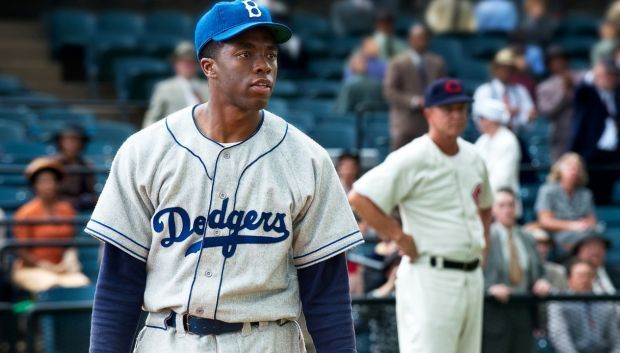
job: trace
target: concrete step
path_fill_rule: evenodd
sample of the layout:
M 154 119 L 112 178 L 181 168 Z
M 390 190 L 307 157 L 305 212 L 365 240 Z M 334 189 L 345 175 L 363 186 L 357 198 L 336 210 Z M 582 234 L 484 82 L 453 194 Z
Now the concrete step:
M 61 82 L 61 72 L 60 68 L 53 66 L 31 67 L 33 66 L 6 66 L 2 65 L 4 66 L 0 66 L 0 71 L 4 74 L 12 75 L 16 76 L 24 81 L 36 80 L 35 81 L 48 81 Z
M 3 19 L 0 23 L 0 39 L 20 38 L 23 39 L 45 39 L 45 32 L 43 28 L 43 24 L 38 21 L 32 21 L 10 20 Z

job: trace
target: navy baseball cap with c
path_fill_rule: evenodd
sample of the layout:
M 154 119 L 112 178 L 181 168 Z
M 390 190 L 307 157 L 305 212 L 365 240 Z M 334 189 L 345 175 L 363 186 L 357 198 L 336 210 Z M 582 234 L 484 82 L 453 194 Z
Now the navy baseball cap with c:
M 260 26 L 269 28 L 272 32 L 276 43 L 280 44 L 289 40 L 292 35 L 291 30 L 285 25 L 279 23 L 273 22 L 270 14 L 266 7 L 259 5 L 255 2 L 250 0 L 236 0 L 234 1 L 224 1 L 216 3 L 210 10 L 201 17 L 197 23 L 195 31 L 195 43 L 196 53 L 198 58 L 203 47 L 212 40 L 220 42 L 230 39 L 251 28 Z
M 424 99 L 425 107 L 430 107 L 437 106 L 460 103 L 472 103 L 474 99 L 465 93 L 462 83 L 458 79 L 444 78 L 434 80 L 426 90 Z

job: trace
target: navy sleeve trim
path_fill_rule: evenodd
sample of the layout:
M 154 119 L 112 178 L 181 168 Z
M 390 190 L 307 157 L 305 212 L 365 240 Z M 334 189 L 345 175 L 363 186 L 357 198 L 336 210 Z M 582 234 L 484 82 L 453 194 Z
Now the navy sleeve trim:
M 358 230 L 344 236 L 325 245 L 317 249 L 305 254 L 294 257 L 295 260 L 311 255 L 323 249 L 341 241 L 347 238 L 361 232 Z
M 92 221 L 104 227 L 109 229 L 125 238 L 138 246 L 148 251 L 150 250 L 150 248 L 140 244 L 130 237 L 115 229 L 101 222 L 91 218 L 91 222 Z
M 346 250 L 347 249 L 360 244 L 364 242 L 364 240 L 363 239 L 359 239 L 355 241 L 354 242 L 344 246 L 330 253 L 319 258 L 306 263 L 301 264 L 297 265 L 297 269 L 298 268 L 309 266 L 315 264 L 342 252 Z
M 125 252 L 129 253 L 133 256 L 145 262 L 147 261 L 147 259 L 122 244 L 111 238 L 91 228 L 87 227 L 86 226 L 86 230 L 96 234 L 98 236 L 120 248 L 122 248 Z

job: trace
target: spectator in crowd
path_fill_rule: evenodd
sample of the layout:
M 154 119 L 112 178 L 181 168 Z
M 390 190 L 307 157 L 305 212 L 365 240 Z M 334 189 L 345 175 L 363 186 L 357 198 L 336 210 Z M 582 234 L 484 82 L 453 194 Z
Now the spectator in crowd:
M 565 267 L 555 262 L 549 261 L 549 257 L 553 248 L 553 243 L 547 231 L 543 229 L 536 223 L 532 223 L 524 226 L 524 231 L 532 235 L 536 242 L 536 247 L 540 260 L 544 263 L 545 277 L 548 280 L 552 287 L 552 292 L 565 292 L 568 288 L 566 272 Z
M 553 302 L 549 304 L 549 337 L 557 353 L 620 353 L 620 329 L 618 325 L 618 316 L 613 303 L 605 302 L 595 302 L 573 301 L 571 302 Z M 589 295 L 593 293 L 592 283 L 595 276 L 595 269 L 589 262 L 579 259 L 573 259 L 568 266 L 568 273 L 569 293 L 581 295 Z
M 394 29 L 394 16 L 389 12 L 380 10 L 376 17 L 375 24 L 375 31 L 372 37 L 378 48 L 378 57 L 387 62 L 395 56 L 407 50 L 407 44 L 395 36 Z
M 331 21 L 334 33 L 335 33 L 339 36 L 344 36 L 370 32 L 372 31 L 372 25 L 375 14 L 375 8 L 373 2 L 369 0 L 340 0 L 333 3 L 331 7 Z
M 487 292 L 495 298 L 498 302 L 487 302 L 484 307 L 482 352 L 495 353 L 523 353 L 532 352 L 533 346 L 532 330 L 533 326 L 533 318 L 527 304 L 512 303 L 505 305 L 509 301 L 512 294 L 521 294 L 532 293 L 538 296 L 545 296 L 549 294 L 552 288 L 550 283 L 544 279 L 544 269 L 536 250 L 535 240 L 528 234 L 522 231 L 516 222 L 516 200 L 514 192 L 509 188 L 501 188 L 495 195 L 493 207 L 494 222 L 491 227 L 491 241 L 484 269 L 485 287 Z
M 358 179 L 360 172 L 360 160 L 358 155 L 349 152 L 345 152 L 339 156 L 336 165 L 336 170 L 342 185 L 347 194 L 352 188 L 353 183 Z
M 340 113 L 355 112 L 360 103 L 367 102 L 383 103 L 384 101 L 381 81 L 371 77 L 368 74 L 368 63 L 366 57 L 360 52 L 356 52 L 349 61 L 349 68 L 350 78 L 341 87 L 335 105 L 335 111 Z
M 507 0 L 482 0 L 476 4 L 474 12 L 477 25 L 477 30 L 480 32 L 494 31 L 511 32 L 517 27 L 518 21 L 518 10 L 513 1 Z
M 536 99 L 536 80 L 534 76 L 527 57 L 527 52 L 528 48 L 535 51 L 534 46 L 528 46 L 521 42 L 516 42 L 510 45 L 510 49 L 514 56 L 514 71 L 510 80 L 512 84 L 518 84 L 525 87 L 533 103 Z M 543 55 L 541 51 L 539 56 L 541 61 L 539 71 L 544 71 L 542 68 Z
M 535 206 L 539 224 L 546 230 L 550 232 L 557 246 L 558 254 L 561 257 L 571 252 L 574 245 L 585 236 L 587 232 L 597 226 L 597 221 L 594 211 L 594 204 L 591 191 L 586 188 L 588 177 L 581 158 L 576 153 L 565 153 L 553 164 L 546 183 L 539 190 Z
M 600 40 L 592 47 L 591 52 L 591 61 L 592 65 L 595 65 L 599 62 L 612 56 L 615 49 L 618 44 L 617 37 L 617 27 L 610 21 L 605 21 L 600 25 L 599 32 Z
M 524 15 L 518 28 L 531 44 L 535 44 L 541 46 L 546 46 L 551 41 L 557 27 L 556 23 L 548 14 L 546 0 L 524 0 L 523 5 L 523 13 Z
M 371 37 L 367 37 L 362 40 L 361 47 L 355 51 L 353 56 L 357 54 L 362 55 L 365 61 L 365 75 L 373 79 L 381 81 L 384 79 L 387 67 L 387 62 L 379 56 L 379 47 L 376 41 Z M 351 61 L 353 57 L 349 60 L 349 65 L 345 68 L 344 81 L 346 83 L 355 78 L 359 73 L 355 72 Z
M 583 82 L 577 86 L 574 96 L 573 109 L 573 124 L 569 141 L 569 150 L 576 152 L 584 158 L 590 170 L 591 182 L 590 186 L 594 194 L 594 198 L 597 205 L 605 205 L 611 202 L 612 189 L 617 176 L 617 171 L 600 169 L 620 162 L 619 138 L 618 134 L 620 121 L 620 90 L 618 84 L 618 70 L 613 60 L 604 60 L 593 67 L 593 83 Z
M 577 258 L 590 262 L 595 270 L 593 285 L 593 292 L 597 294 L 615 294 L 620 287 L 620 268 L 616 265 L 610 264 L 606 264 L 606 257 L 608 249 L 611 247 L 611 242 L 600 234 L 592 233 L 577 243 L 573 250 L 573 255 Z
M 620 30 L 620 0 L 615 0 L 609 7 L 606 13 L 605 17 L 606 21 L 613 23 L 616 28 Z
M 14 263 L 12 278 L 13 282 L 19 287 L 32 292 L 41 292 L 56 286 L 65 287 L 77 287 L 89 284 L 89 279 L 80 272 L 81 268 L 77 255 L 76 249 L 51 248 L 39 247 L 41 248 L 23 249 L 18 251 L 19 259 Z M 15 221 L 42 221 L 69 220 L 75 216 L 75 211 L 69 202 L 59 200 L 59 190 L 64 173 L 62 165 L 56 159 L 44 157 L 36 159 L 29 164 L 25 171 L 26 176 L 34 190 L 35 198 L 18 209 L 14 217 Z M 63 224 L 38 224 L 34 225 L 14 225 L 14 239 L 24 240 L 35 239 L 43 240 L 50 239 L 69 239 L 74 236 L 75 230 L 73 225 Z
M 496 192 L 502 188 L 508 187 L 514 190 L 520 190 L 519 177 L 521 154 L 519 143 L 515 135 L 505 126 L 509 121 L 509 114 L 504 103 L 495 99 L 487 99 L 485 100 L 475 101 L 473 105 L 473 116 L 477 126 L 482 134 L 475 143 L 475 147 L 485 162 L 487 169 L 492 190 Z M 517 217 L 520 217 L 522 211 L 520 199 L 516 197 L 517 211 Z
M 563 48 L 559 46 L 552 46 L 548 48 L 546 56 L 546 63 L 551 75 L 549 78 L 539 84 L 537 88 L 537 105 L 541 114 L 551 121 L 550 136 L 552 159 L 554 162 L 566 151 L 569 137 L 573 112 L 572 107 L 574 86 L 578 79 L 578 75 L 569 68 L 567 55 Z
M 68 125 L 55 135 L 55 141 L 57 152 L 55 159 L 62 164 L 66 173 L 61 183 L 59 191 L 61 198 L 70 202 L 74 209 L 79 210 L 92 210 L 96 204 L 97 196 L 95 189 L 96 178 L 92 164 L 83 158 L 82 154 L 89 140 L 89 139 L 83 128 L 77 125 Z
M 512 83 L 511 81 L 516 69 L 516 59 L 514 53 L 509 49 L 503 49 L 496 54 L 492 66 L 492 80 L 482 85 L 476 89 L 474 96 L 474 101 L 490 99 L 501 100 L 505 104 L 510 116 L 510 120 L 508 125 L 513 131 L 517 132 L 528 123 L 535 118 L 536 112 L 533 102 L 526 88 L 519 84 Z
M 175 77 L 167 79 L 158 83 L 155 87 L 149 106 L 144 119 L 143 126 L 146 127 L 162 119 L 170 114 L 188 106 L 205 102 L 208 97 L 208 86 L 206 80 L 200 80 L 197 78 L 198 66 L 194 45 L 190 42 L 182 42 L 177 45 L 172 56 L 172 60 L 175 73 Z
M 470 33 L 475 31 L 476 25 L 473 8 L 470 0 L 431 0 L 427 8 L 425 15 L 426 23 L 434 34 L 452 33 Z
M 427 51 L 429 36 L 428 30 L 423 25 L 413 25 L 409 32 L 409 40 L 410 50 L 397 56 L 389 63 L 384 83 L 384 95 L 390 106 L 390 126 L 391 148 L 395 150 L 427 132 L 428 126 L 423 114 L 424 102 L 424 92 L 428 85 L 435 80 L 446 75 L 445 61 L 440 57 Z

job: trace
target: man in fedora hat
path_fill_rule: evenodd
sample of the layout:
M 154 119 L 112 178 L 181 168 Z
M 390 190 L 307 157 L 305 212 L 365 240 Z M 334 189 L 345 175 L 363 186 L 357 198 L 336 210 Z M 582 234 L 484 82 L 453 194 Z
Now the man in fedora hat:
M 620 287 L 620 267 L 606 264 L 606 257 L 608 249 L 611 247 L 611 241 L 598 233 L 592 232 L 577 243 L 573 249 L 573 255 L 578 258 L 589 262 L 594 266 L 595 270 L 593 285 L 593 292 L 597 294 L 615 294 Z
M 172 59 L 175 76 L 158 83 L 155 88 L 147 111 L 144 118 L 143 127 L 146 127 L 158 121 L 172 113 L 188 106 L 206 102 L 208 95 L 208 86 L 206 81 L 197 79 L 198 66 L 194 46 L 191 42 L 184 41 L 179 43 L 173 52 Z
M 533 119 L 536 113 L 533 102 L 525 87 L 519 84 L 513 83 L 511 80 L 516 68 L 516 59 L 512 49 L 502 49 L 496 55 L 493 61 L 491 70 L 492 80 L 478 87 L 474 95 L 475 101 L 481 101 L 487 99 L 492 99 L 501 100 L 505 104 L 510 116 L 508 125 L 513 131 L 517 131 Z

